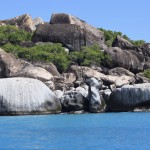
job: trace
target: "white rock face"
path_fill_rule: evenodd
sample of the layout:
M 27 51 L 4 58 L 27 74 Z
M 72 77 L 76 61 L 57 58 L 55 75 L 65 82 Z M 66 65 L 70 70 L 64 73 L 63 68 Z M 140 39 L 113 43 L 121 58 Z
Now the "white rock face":
M 59 113 L 61 110 L 61 105 L 60 103 L 53 92 L 43 83 L 40 81 L 35 79 L 25 78 L 9 78 L 5 79 L 0 79 L 0 115 L 13 115 L 32 114 L 38 114 L 55 113 Z
M 81 93 L 83 97 L 87 98 L 88 96 L 88 89 L 86 89 L 82 87 L 77 87 L 75 90 L 79 93 Z
M 55 92 L 54 90 L 54 94 L 55 94 L 57 98 L 61 98 L 62 97 L 64 93 L 60 90 L 56 90 Z

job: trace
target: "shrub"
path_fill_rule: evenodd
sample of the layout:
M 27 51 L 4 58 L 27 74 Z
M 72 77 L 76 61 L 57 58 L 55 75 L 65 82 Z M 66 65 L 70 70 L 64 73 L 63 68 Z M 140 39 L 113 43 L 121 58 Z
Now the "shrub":
M 0 41 L 1 41 L 0 43 L 3 44 L 10 43 L 14 44 L 18 44 L 19 42 L 26 41 L 30 41 L 32 36 L 32 34 L 25 31 L 26 30 L 18 29 L 18 28 L 14 26 L 7 25 L 5 26 L 0 26 Z
M 29 48 L 24 48 L 17 45 L 9 44 L 7 44 L 1 47 L 7 52 L 12 53 L 18 58 L 26 59 L 28 61 L 36 61 L 38 60 L 46 62 L 51 62 L 57 66 L 58 71 L 62 72 L 66 70 L 69 65 L 70 62 L 67 54 L 61 44 L 55 43 L 57 44 L 51 44 L 39 45 Z
M 122 37 L 130 42 L 135 46 L 141 46 L 146 42 L 142 40 L 132 40 L 126 35 L 124 35 L 120 32 L 113 31 L 109 30 L 106 30 L 102 28 L 99 28 L 99 30 L 101 30 L 104 34 L 105 40 L 105 44 L 109 47 L 111 47 L 113 42 L 117 35 L 122 36 Z
M 99 28 L 99 30 L 101 30 L 104 34 L 105 40 L 105 44 L 109 47 L 111 47 L 113 42 L 117 35 L 122 36 L 122 34 L 123 33 L 109 30 L 106 30 L 102 28 Z
M 145 77 L 150 78 L 150 69 L 148 69 L 144 71 L 144 75 Z
M 77 63 L 79 65 L 89 66 L 92 65 L 97 65 L 99 66 L 102 60 L 104 60 L 107 56 L 101 51 L 99 46 L 95 45 L 94 45 L 90 47 L 84 47 L 80 50 L 82 51 L 75 52 L 71 52 L 69 56 L 70 60 L 71 61 Z

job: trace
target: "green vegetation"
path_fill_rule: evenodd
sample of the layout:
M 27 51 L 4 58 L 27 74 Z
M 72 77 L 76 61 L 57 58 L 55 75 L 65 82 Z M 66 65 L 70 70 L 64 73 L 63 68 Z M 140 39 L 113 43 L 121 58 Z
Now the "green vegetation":
M 0 47 L 4 49 L 5 51 L 9 53 L 13 53 L 17 58 L 21 58 L 26 60 L 29 61 L 36 61 L 38 60 L 46 62 L 51 62 L 56 65 L 57 68 L 59 72 L 64 72 L 72 62 L 74 62 L 79 65 L 89 66 L 92 65 L 97 65 L 99 66 L 101 62 L 104 63 L 105 61 L 103 60 L 108 59 L 109 59 L 108 56 L 103 53 L 97 45 L 94 45 L 90 47 L 84 47 L 80 50 L 82 51 L 70 52 L 68 55 L 63 46 L 59 43 L 51 44 L 37 45 L 30 48 L 23 47 L 19 46 L 19 43 L 23 41 L 31 41 L 32 35 L 32 34 L 18 28 L 14 26 L 6 25 L 8 26 L 0 26 Z M 99 29 L 104 32 L 104 34 L 106 41 L 107 46 L 111 46 L 113 41 L 116 37 L 118 35 L 122 36 L 133 44 L 139 46 L 141 45 L 145 42 L 141 40 L 139 41 L 133 41 L 129 39 L 126 35 L 122 35 L 122 33 L 120 32 L 114 32 L 109 30 L 101 29 L 103 28 Z
M 6 26 L 0 26 L 0 44 L 12 43 L 13 44 L 18 44 L 20 43 L 18 42 L 27 41 L 31 40 L 32 34 L 25 31 L 17 28 L 18 27 L 8 25 Z
M 109 47 L 111 47 L 113 42 L 117 35 L 122 36 L 122 34 L 123 33 L 119 32 L 114 31 L 114 32 L 110 30 L 106 30 L 102 28 L 100 28 L 98 29 L 104 32 L 105 42 L 105 44 Z
M 125 35 L 124 35 L 120 32 L 113 31 L 109 30 L 106 30 L 102 28 L 100 28 L 98 29 L 104 32 L 105 40 L 105 44 L 109 47 L 111 47 L 113 42 L 117 35 L 121 36 L 125 39 L 132 43 L 133 45 L 138 46 L 142 46 L 145 42 L 146 41 L 140 40 L 135 40 L 137 41 L 132 40 L 128 37 Z
M 101 62 L 102 61 L 106 58 L 108 57 L 101 51 L 99 46 L 95 45 L 94 45 L 90 47 L 84 47 L 80 50 L 82 51 L 71 52 L 69 55 L 70 60 L 73 62 L 77 63 L 79 65 L 89 66 L 92 65 L 97 65 L 99 66 Z
M 57 68 L 59 72 L 62 72 L 66 70 L 72 61 L 80 65 L 90 66 L 92 64 L 98 65 L 99 66 L 101 61 L 108 57 L 102 52 L 98 46 L 87 47 L 83 47 L 81 51 L 76 52 L 72 52 L 68 54 L 66 53 L 64 49 L 60 43 L 54 43 L 56 44 L 51 44 L 37 45 L 33 47 L 29 48 L 25 48 L 18 46 L 20 45 L 6 44 L 3 46 L 2 47 L 6 52 L 11 53 L 12 53 L 18 58 L 26 59 L 28 61 L 33 61 L 40 60 L 46 62 L 51 62 L 56 65 Z
M 12 53 L 18 58 L 26 59 L 28 61 L 34 61 L 38 60 L 46 62 L 50 62 L 54 63 L 57 67 L 57 69 L 61 72 L 63 72 L 68 66 L 70 62 L 67 54 L 61 44 L 57 44 L 51 44 L 37 45 L 33 47 L 29 48 L 25 48 L 18 46 L 20 45 L 7 44 L 1 47 L 7 52 Z
M 148 69 L 144 71 L 144 75 L 145 77 L 150 78 L 150 69 Z

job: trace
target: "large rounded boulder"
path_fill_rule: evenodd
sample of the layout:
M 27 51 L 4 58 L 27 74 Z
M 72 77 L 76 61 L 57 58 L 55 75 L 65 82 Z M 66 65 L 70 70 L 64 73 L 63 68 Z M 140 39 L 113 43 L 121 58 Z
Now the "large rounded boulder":
M 117 47 L 110 47 L 112 48 L 108 48 L 107 53 L 110 57 L 110 58 L 111 59 L 107 60 L 107 64 L 109 68 L 122 67 L 136 73 L 137 72 L 139 72 L 143 70 L 143 67 L 139 59 L 134 55 L 130 52 L 125 50 L 123 50 Z
M 78 18 L 68 14 L 53 14 L 51 19 L 50 23 L 46 23 L 38 26 L 36 31 L 33 36 L 32 41 L 35 42 L 46 42 L 61 43 L 71 51 L 77 51 L 81 50 L 82 46 L 93 46 L 91 45 L 96 44 L 98 45 L 103 49 L 107 49 L 107 47 L 104 43 L 104 33 L 99 30 L 86 23 L 86 22 L 79 19 Z
M 25 78 L 9 78 L 5 79 L 0 79 L 0 115 L 15 115 L 34 114 L 42 114 L 57 113 L 61 112 L 61 105 L 59 101 L 56 97 L 54 93 L 43 83 L 40 81 L 35 79 Z
M 108 110 L 113 111 L 131 111 L 135 109 L 135 108 L 148 107 L 150 108 L 150 83 L 142 83 L 144 84 L 127 85 L 123 86 L 122 88 L 118 88 L 112 92 L 108 101 L 106 101 L 107 106 Z

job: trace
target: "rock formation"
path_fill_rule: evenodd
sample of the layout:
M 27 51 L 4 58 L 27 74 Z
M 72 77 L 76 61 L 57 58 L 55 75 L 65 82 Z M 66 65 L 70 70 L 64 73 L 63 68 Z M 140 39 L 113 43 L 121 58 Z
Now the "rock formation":
M 65 93 L 64 94 L 61 98 L 60 100 L 62 105 L 62 109 L 64 112 L 73 111 L 82 111 L 87 110 L 87 101 L 83 96 L 82 94 L 76 91 L 69 91 Z
M 26 41 L 18 42 L 19 46 L 25 49 L 39 48 L 43 46 L 47 46 L 46 54 L 43 55 L 41 50 L 39 59 L 40 58 L 46 57 L 49 52 L 49 48 L 47 45 L 51 46 L 55 43 L 61 43 L 66 52 L 64 54 L 68 62 L 63 64 L 69 67 L 66 70 L 59 73 L 56 66 L 59 66 L 56 59 L 55 61 L 55 50 L 54 53 L 54 57 L 47 57 L 51 60 L 43 59 L 47 62 L 35 59 L 29 62 L 24 58 L 25 60 L 15 58 L 14 54 L 7 53 L 1 49 L 0 50 L 0 115 L 12 115 L 35 114 L 44 114 L 65 112 L 69 113 L 84 112 L 97 113 L 105 111 L 132 111 L 145 108 L 150 111 L 150 79 L 146 77 L 143 71 L 146 69 L 150 69 L 150 44 L 146 43 L 142 46 L 136 46 L 127 40 L 120 36 L 117 36 L 113 42 L 111 47 L 107 47 L 105 44 L 105 40 L 104 33 L 88 24 L 84 21 L 68 14 L 60 13 L 58 14 L 53 14 L 49 23 L 43 22 L 41 18 L 33 19 L 27 14 L 7 20 L 1 20 L 0 25 L 14 25 L 29 32 L 35 31 L 32 38 L 32 41 Z M 108 59 L 103 59 L 97 64 L 92 64 L 88 66 L 81 66 L 76 61 L 72 62 L 68 65 L 69 62 L 70 52 L 79 51 L 75 53 L 79 53 L 83 46 L 92 46 L 96 44 L 100 46 L 102 51 L 108 56 Z M 64 59 L 61 54 L 62 61 Z M 6 42 L 2 44 L 5 46 Z M 52 64 L 53 61 L 56 65 Z
M 108 67 L 111 68 L 118 67 L 122 67 L 136 73 L 137 72 L 139 72 L 143 70 L 143 67 L 141 63 L 137 57 L 130 52 L 125 50 L 123 50 L 117 47 L 112 47 L 107 49 L 107 53 L 110 57 L 110 58 L 107 62 Z
M 40 114 L 57 113 L 61 112 L 61 107 L 60 103 L 53 92 L 46 86 L 41 82 L 35 79 L 23 78 L 8 78 L 6 79 L 0 79 L 0 115 L 15 115 L 34 114 Z
M 126 49 L 132 49 L 132 50 L 136 48 L 136 47 L 127 40 L 120 36 L 117 36 L 113 42 L 112 45 L 112 47 L 118 47 L 125 50 Z
M 30 15 L 26 14 L 13 18 L 6 20 L 2 20 L 0 21 L 1 25 L 2 23 L 6 25 L 13 25 L 30 32 L 33 31 L 37 30 L 36 29 L 36 26 L 40 25 L 38 24 L 42 24 L 44 23 L 42 19 L 38 17 L 39 18 L 36 18 L 33 20 Z
M 107 107 L 110 111 L 130 111 L 136 109 L 134 108 L 143 107 L 145 106 L 149 107 L 150 101 L 150 84 L 148 83 L 143 83 L 145 84 L 126 85 L 121 88 L 118 88 L 111 93 L 109 101 L 106 101 Z
M 83 21 L 77 18 L 67 14 L 53 14 L 51 19 L 50 24 L 48 23 L 43 24 L 38 27 L 34 35 L 33 36 L 33 42 L 37 42 L 41 41 L 44 42 L 48 42 L 61 43 L 71 51 L 78 51 L 80 50 L 82 46 L 90 46 L 94 44 L 98 44 L 102 49 L 106 49 L 107 48 L 105 44 L 104 43 L 104 37 L 103 33 L 99 30 L 87 24 Z
M 23 64 L 22 65 L 21 61 L 17 60 L 14 56 L 10 54 L 5 52 L 5 51 L 0 48 L 0 76 L 1 78 L 14 76 L 21 68 L 22 70 Z
M 16 73 L 14 76 L 19 77 L 23 77 L 34 78 L 40 80 L 44 82 L 44 81 L 53 80 L 53 76 L 47 71 L 43 68 L 39 67 L 35 67 L 31 66 L 33 67 L 29 66 L 31 67 L 26 67 Z
M 93 113 L 102 112 L 104 108 L 101 97 L 100 96 L 99 90 L 100 86 L 99 81 L 94 78 L 88 78 L 90 79 L 86 79 L 86 82 L 89 87 L 88 99 L 89 101 L 89 112 Z

